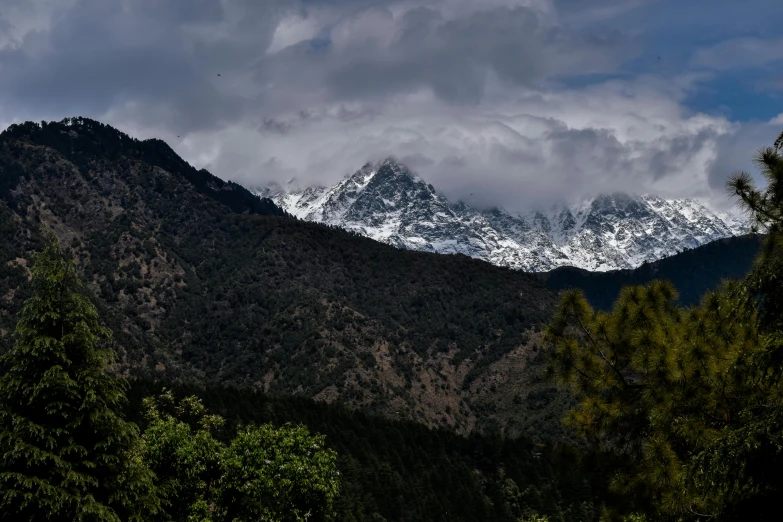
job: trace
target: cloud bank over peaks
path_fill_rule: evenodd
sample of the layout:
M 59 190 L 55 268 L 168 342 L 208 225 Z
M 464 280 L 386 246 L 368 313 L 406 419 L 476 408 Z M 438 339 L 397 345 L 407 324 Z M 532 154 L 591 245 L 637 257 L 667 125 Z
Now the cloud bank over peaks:
M 571 200 L 615 190 L 675 197 L 694 196 L 724 202 L 723 180 L 759 147 L 774 138 L 770 119 L 738 122 L 720 99 L 695 110 L 693 100 L 703 100 L 704 86 L 723 80 L 735 69 L 752 67 L 760 86 L 773 86 L 779 79 L 758 72 L 779 63 L 781 55 L 765 46 L 778 40 L 766 26 L 765 0 L 747 0 L 758 17 L 758 35 L 746 35 L 735 5 L 727 0 L 712 1 L 709 13 L 670 0 L 316 0 L 195 0 L 186 4 L 153 0 L 5 0 L 0 15 L 0 127 L 19 120 L 50 120 L 78 114 L 99 119 L 139 137 L 161 137 L 189 161 L 224 178 L 255 186 L 296 177 L 303 183 L 331 184 L 366 163 L 394 155 L 454 199 L 465 199 L 478 206 L 526 207 L 529 202 Z M 695 44 L 688 23 L 718 22 L 723 12 L 733 16 Z
M 585 93 L 528 91 L 494 104 L 456 107 L 437 99 L 432 93 L 417 93 L 381 106 L 374 104 L 332 104 L 325 108 L 284 115 L 258 122 L 256 128 L 238 127 L 223 130 L 217 141 L 223 144 L 220 153 L 205 159 L 215 171 L 234 172 L 237 180 L 254 186 L 265 179 L 283 181 L 295 176 L 303 183 L 330 184 L 367 162 L 393 155 L 445 192 L 450 199 L 465 199 L 477 207 L 499 205 L 511 209 L 528 207 L 531 202 L 571 200 L 616 190 L 638 193 L 655 193 L 667 197 L 687 195 L 709 198 L 708 168 L 716 156 L 716 141 L 731 130 L 731 125 L 722 118 L 683 114 L 677 103 L 651 90 L 629 95 L 622 84 Z M 212 134 L 192 135 L 187 146 L 193 152 L 209 150 Z

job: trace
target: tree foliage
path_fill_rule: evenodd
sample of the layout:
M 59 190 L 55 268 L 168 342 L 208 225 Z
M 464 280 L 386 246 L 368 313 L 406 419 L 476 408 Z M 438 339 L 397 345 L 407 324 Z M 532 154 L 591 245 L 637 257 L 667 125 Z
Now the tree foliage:
M 325 436 L 310 433 L 306 427 L 289 425 L 276 428 L 269 424 L 242 427 L 227 445 L 214 436 L 223 427 L 224 419 L 215 415 L 207 415 L 201 401 L 192 395 L 175 404 L 172 392 L 165 392 L 156 400 L 148 397 L 145 402 L 150 423 L 143 435 L 143 459 L 155 473 L 161 490 L 166 498 L 166 514 L 169 520 L 186 521 L 224 521 L 315 522 L 333 520 L 334 504 L 339 492 L 339 474 L 336 470 L 336 453 L 325 447 Z
M 152 424 L 145 414 L 144 397 L 165 395 L 164 387 L 170 387 L 176 397 L 198 396 L 208 410 L 224 418 L 224 424 L 210 430 L 211 436 L 227 447 L 245 425 L 306 425 L 310 431 L 324 434 L 329 447 L 337 453 L 336 468 L 340 473 L 340 494 L 334 503 L 335 519 L 347 522 L 357 522 L 365 520 L 455 522 L 483 520 L 513 522 L 536 513 L 547 516 L 552 521 L 597 521 L 601 510 L 598 488 L 606 469 L 604 463 L 565 445 L 535 444 L 527 438 L 505 438 L 477 434 L 463 437 L 445 428 L 434 430 L 416 422 L 387 419 L 336 403 L 328 404 L 299 397 L 266 394 L 249 388 L 198 387 L 194 385 L 176 385 L 137 380 L 130 385 L 128 415 L 146 429 Z M 158 398 L 157 407 L 190 426 L 192 440 L 201 426 L 197 416 L 174 409 L 179 403 Z
M 582 401 L 568 416 L 567 422 L 603 449 L 622 458 L 609 487 L 614 491 L 628 496 L 624 510 L 644 510 L 659 519 L 687 520 L 706 516 L 733 521 L 739 514 L 761 521 L 778 515 L 763 501 L 781 492 L 781 457 L 783 453 L 783 388 L 781 384 L 783 305 L 781 230 L 783 219 L 783 162 L 779 147 L 762 149 L 756 159 L 767 184 L 764 190 L 756 189 L 749 174 L 741 173 L 730 178 L 729 186 L 755 221 L 768 234 L 756 263 L 747 277 L 706 295 L 699 306 L 687 309 L 677 306 L 677 291 L 666 281 L 625 288 L 610 312 L 594 311 L 580 291 L 567 292 L 546 333 L 547 341 L 555 348 L 550 369 L 551 376 L 577 393 Z
M 745 281 L 745 285 L 749 298 L 753 299 L 759 310 L 761 324 L 768 334 L 783 333 L 783 243 L 783 132 L 772 147 L 766 147 L 759 150 L 754 159 L 766 187 L 758 188 L 748 172 L 739 172 L 732 175 L 727 184 L 730 191 L 739 201 L 742 209 L 749 215 L 754 224 L 754 229 L 768 233 L 761 252 Z
M 65 259 L 54 236 L 49 236 L 32 269 L 32 295 L 25 303 L 16 327 L 13 348 L 0 357 L 0 511 L 18 520 L 49 520 L 100 521 L 145 520 L 146 516 L 157 512 L 158 504 L 150 474 L 142 464 L 137 451 L 138 432 L 135 425 L 124 420 L 121 411 L 124 401 L 124 382 L 106 372 L 104 368 L 113 355 L 106 345 L 110 333 L 99 324 L 97 311 L 88 298 L 78 292 L 80 283 L 75 273 L 73 263 Z

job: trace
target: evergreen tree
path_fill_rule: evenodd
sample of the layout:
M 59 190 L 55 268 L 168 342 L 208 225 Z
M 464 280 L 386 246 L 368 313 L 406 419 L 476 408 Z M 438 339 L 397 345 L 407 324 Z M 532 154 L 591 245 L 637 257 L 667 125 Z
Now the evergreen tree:
M 65 259 L 53 233 L 47 237 L 44 249 L 36 255 L 32 273 L 33 295 L 25 302 L 15 330 L 13 348 L 0 358 L 0 512 L 14 520 L 122 521 L 129 520 L 147 520 L 149 515 L 157 512 L 158 504 L 150 471 L 144 466 L 138 453 L 138 428 L 124 419 L 120 412 L 124 399 L 124 382 L 106 372 L 105 367 L 112 355 L 106 344 L 111 332 L 100 326 L 96 309 L 87 297 L 79 293 L 80 282 L 72 262 Z
M 760 255 L 744 283 L 749 298 L 758 299 L 761 325 L 767 332 L 783 332 L 783 131 L 772 146 L 759 149 L 754 160 L 766 184 L 765 188 L 758 188 L 749 173 L 739 172 L 732 175 L 727 184 L 729 190 L 739 201 L 741 207 L 752 220 L 754 230 L 767 233 Z
M 692 474 L 695 484 L 722 500 L 724 519 L 775 520 L 779 518 L 779 498 L 783 488 L 783 132 L 772 146 L 760 149 L 754 159 L 766 185 L 763 189 L 756 186 L 749 174 L 740 171 L 728 180 L 729 189 L 752 219 L 756 228 L 767 234 L 759 258 L 741 286 L 745 306 L 757 310 L 757 324 L 762 336 L 762 349 L 747 356 L 744 365 L 756 384 L 757 395 L 745 398 L 746 404 L 735 424 L 735 428 L 695 456 Z
M 750 274 L 743 281 L 724 285 L 719 291 L 706 295 L 700 306 L 688 310 L 677 306 L 677 291 L 667 282 L 625 288 L 609 314 L 593 310 L 579 290 L 567 293 L 545 336 L 554 349 L 550 370 L 551 376 L 576 392 L 582 400 L 566 420 L 583 435 L 619 459 L 610 488 L 627 496 L 623 512 L 646 512 L 657 520 L 687 520 L 708 517 L 718 520 L 778 520 L 779 514 L 770 501 L 783 491 L 783 256 L 783 133 L 774 146 L 760 150 L 756 160 L 768 185 L 762 190 L 756 188 L 749 174 L 741 173 L 732 176 L 728 185 L 757 224 L 767 232 L 763 250 Z

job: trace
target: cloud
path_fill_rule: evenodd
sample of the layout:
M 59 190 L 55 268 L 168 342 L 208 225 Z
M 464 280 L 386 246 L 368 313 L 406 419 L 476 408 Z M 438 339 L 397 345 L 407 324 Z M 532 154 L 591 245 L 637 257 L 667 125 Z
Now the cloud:
M 644 30 L 652 9 L 675 9 L 669 0 L 372 0 L 195 0 L 187 3 L 150 0 L 5 0 L 0 26 L 0 125 L 20 119 L 56 119 L 77 114 L 101 119 L 137 136 L 165 138 L 184 158 L 221 176 L 255 186 L 296 177 L 306 182 L 331 183 L 367 162 L 392 155 L 410 163 L 426 179 L 455 199 L 475 194 L 472 204 L 516 208 L 536 202 L 575 198 L 609 190 L 722 198 L 721 173 L 743 149 L 738 144 L 762 138 L 754 124 L 745 127 L 715 112 L 704 114 L 688 109 L 688 99 L 729 63 L 718 59 L 725 54 L 735 66 L 757 50 L 753 64 L 772 63 L 776 54 L 762 50 L 761 41 L 722 32 L 722 40 L 684 58 L 664 71 L 657 62 L 647 70 L 640 69 L 651 37 Z
M 717 70 L 741 69 L 754 68 L 783 60 L 783 37 L 765 39 L 754 37 L 744 37 L 731 39 L 700 50 L 694 56 L 692 62 L 694 66 Z
M 661 4 L 660 0 L 594 0 L 587 2 L 580 0 L 555 0 L 553 4 L 562 17 L 583 24 L 609 20 L 628 13 L 632 11 L 651 4 Z
M 763 147 L 771 146 L 783 130 L 783 115 L 778 116 L 769 121 L 756 121 L 733 125 L 729 132 L 722 135 L 716 142 L 717 153 L 713 162 L 709 165 L 708 178 L 711 187 L 716 191 L 725 191 L 725 182 L 731 174 L 740 171 L 744 171 L 750 174 L 758 184 L 763 185 L 764 181 L 753 162 L 756 152 Z
M 501 104 L 456 107 L 426 91 L 399 97 L 380 110 L 372 103 L 334 104 L 317 111 L 294 113 L 267 121 L 259 129 L 240 126 L 226 129 L 216 136 L 207 133 L 191 136 L 181 151 L 187 156 L 209 148 L 210 141 L 223 144 L 221 148 L 201 157 L 214 172 L 233 172 L 237 181 L 258 186 L 271 179 L 282 182 L 295 176 L 304 183 L 331 183 L 368 161 L 392 155 L 404 161 L 453 199 L 475 194 L 469 202 L 482 206 L 500 205 L 517 210 L 536 203 L 586 196 L 605 191 L 654 192 L 669 196 L 692 195 L 711 196 L 707 172 L 716 154 L 715 143 L 732 128 L 723 118 L 682 114 L 678 104 L 645 85 L 634 86 L 619 82 L 610 87 L 599 85 L 588 91 L 541 92 L 529 90 Z
M 243 67 L 270 43 L 277 23 L 273 9 L 266 1 L 262 7 L 241 6 L 241 2 L 223 3 L 216 0 L 189 1 L 187 10 L 178 3 L 143 1 L 126 2 L 118 0 L 80 0 L 50 20 L 40 17 L 40 27 L 32 27 L 18 38 L 19 44 L 0 50 L 0 105 L 16 105 L 19 112 L 48 118 L 76 114 L 99 116 L 122 105 L 133 105 L 144 111 L 138 118 L 145 118 L 151 125 L 164 124 L 180 132 L 218 126 L 238 119 L 257 93 L 242 84 L 252 77 Z
M 327 70 L 326 78 L 334 96 L 343 99 L 403 92 L 422 87 L 431 88 L 438 98 L 455 103 L 477 103 L 482 100 L 489 76 L 493 75 L 512 86 L 531 86 L 560 75 L 594 74 L 614 70 L 621 62 L 634 55 L 634 45 L 617 32 L 600 36 L 573 34 L 549 25 L 538 11 L 523 7 L 501 7 L 454 19 L 445 19 L 440 12 L 427 8 L 412 9 L 395 19 L 388 10 L 375 9 L 361 13 L 332 32 L 335 47 L 341 51 L 335 64 Z
M 149 107 L 147 118 L 155 126 L 163 121 L 181 132 L 223 125 L 245 114 L 283 112 L 324 102 L 391 96 L 424 87 L 433 90 L 439 98 L 455 103 L 480 103 L 490 74 L 494 74 L 510 85 L 530 85 L 564 74 L 587 74 L 611 70 L 633 51 L 619 33 L 599 35 L 569 33 L 553 23 L 547 2 L 496 0 L 478 3 L 461 0 L 440 0 L 423 6 L 407 1 L 367 2 L 269 2 L 198 0 L 184 8 L 178 3 L 111 0 L 80 0 L 52 15 L 52 4 L 42 4 L 35 17 L 19 15 L 5 25 L 37 19 L 40 25 L 15 34 L 16 45 L 0 50 L 0 103 L 19 105 L 22 113 L 76 114 L 99 115 L 124 104 Z M 320 49 L 312 40 L 321 36 Z
M 305 16 L 297 13 L 282 19 L 278 24 L 272 37 L 272 41 L 266 51 L 267 54 L 272 54 L 301 42 L 311 40 L 318 36 L 320 31 L 323 29 L 322 22 L 313 16 Z

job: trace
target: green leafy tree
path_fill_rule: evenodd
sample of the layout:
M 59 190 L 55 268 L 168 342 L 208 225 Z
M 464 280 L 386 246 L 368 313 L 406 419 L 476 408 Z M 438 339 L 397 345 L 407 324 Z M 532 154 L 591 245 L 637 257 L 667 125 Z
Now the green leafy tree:
M 306 427 L 287 425 L 279 429 L 266 424 L 258 427 L 243 428 L 231 443 L 227 451 L 220 494 L 222 503 L 226 506 L 228 514 L 227 520 L 290 522 L 330 520 L 333 503 L 339 493 L 339 475 L 336 469 L 336 453 L 325 448 L 325 441 L 323 435 L 311 435 Z
M 207 415 L 199 399 L 190 396 L 176 404 L 171 393 L 166 391 L 159 399 L 146 399 L 150 424 L 143 436 L 143 458 L 157 475 L 160 489 L 166 497 L 166 513 L 170 520 L 213 522 L 269 521 L 274 522 L 327 521 L 333 519 L 333 506 L 339 492 L 339 474 L 336 469 L 336 454 L 325 447 L 323 435 L 311 435 L 306 427 L 286 425 L 277 429 L 269 424 L 256 427 L 244 427 L 227 446 L 216 439 L 215 435 L 223 427 L 223 418 L 213 415 Z
M 220 464 L 224 457 L 225 447 L 212 436 L 223 424 L 223 419 L 217 416 L 206 415 L 204 407 L 196 397 L 189 397 L 176 404 L 173 394 L 169 391 L 164 393 L 156 400 L 150 397 L 144 400 L 150 422 L 144 433 L 142 441 L 142 453 L 144 460 L 155 473 L 160 494 L 166 499 L 164 511 L 169 518 L 175 520 L 219 520 L 214 500 L 221 475 Z
M 560 383 L 571 388 L 581 400 L 565 421 L 602 449 L 618 457 L 618 467 L 609 487 L 629 500 L 620 511 L 643 511 L 660 520 L 684 520 L 708 517 L 733 521 L 740 513 L 755 520 L 775 519 L 779 514 L 769 510 L 765 501 L 781 493 L 781 456 L 783 452 L 783 397 L 781 384 L 783 308 L 781 229 L 783 222 L 783 160 L 779 152 L 783 134 L 774 148 L 761 149 L 756 160 L 767 183 L 766 190 L 758 190 L 747 173 L 733 175 L 728 185 L 757 224 L 768 232 L 763 251 L 750 274 L 742 282 L 725 284 L 720 290 L 706 295 L 699 306 L 688 310 L 677 306 L 677 291 L 667 282 L 655 282 L 645 287 L 625 287 L 610 313 L 593 311 L 580 291 L 567 292 L 545 335 L 554 349 L 549 373 Z
M 13 520 L 36 520 L 110 521 L 143 520 L 157 512 L 159 505 L 149 470 L 143 465 L 138 450 L 138 431 L 135 425 L 124 420 L 120 411 L 125 399 L 123 382 L 104 370 L 113 353 L 105 345 L 111 333 L 99 324 L 97 311 L 88 298 L 79 292 L 80 283 L 72 262 L 66 260 L 54 236 L 49 234 L 43 250 L 36 255 L 32 273 L 32 296 L 25 303 L 16 327 L 14 347 L 0 358 L 0 512 Z

